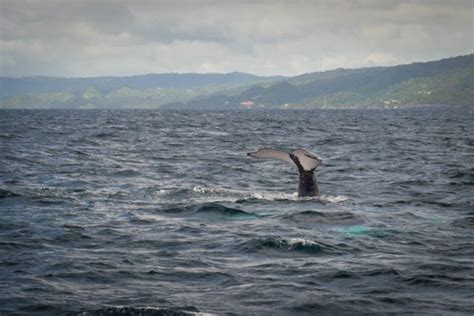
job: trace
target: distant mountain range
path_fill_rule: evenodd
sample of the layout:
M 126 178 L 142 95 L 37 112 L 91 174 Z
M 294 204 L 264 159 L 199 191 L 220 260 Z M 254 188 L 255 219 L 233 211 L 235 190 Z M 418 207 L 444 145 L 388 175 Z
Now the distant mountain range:
M 425 104 L 474 105 L 474 54 L 435 61 L 388 67 L 377 67 L 357 69 L 339 69 L 322 72 L 310 73 L 293 77 L 263 77 L 245 73 L 213 74 L 155 74 L 125 77 L 72 78 L 33 77 L 15 78 L 0 78 L 0 108 L 144 108 L 177 109 L 205 109 L 308 108 L 389 108 Z
M 0 108 L 65 108 L 69 109 L 96 108 L 157 108 L 166 103 L 189 100 L 195 97 L 228 90 L 239 91 L 254 84 L 264 85 L 277 80 L 286 79 L 282 76 L 265 77 L 239 72 L 224 74 L 199 74 L 195 73 L 175 74 L 153 74 L 124 77 L 69 78 L 42 77 L 0 78 Z
M 189 101 L 164 106 L 164 108 L 221 109 L 233 109 L 241 107 L 254 108 L 388 108 L 424 104 L 474 105 L 474 54 L 466 56 L 455 57 L 437 61 L 389 67 L 379 67 L 356 69 L 338 69 L 329 71 L 306 74 L 278 81 L 268 86 L 255 85 L 241 92 L 231 95 L 219 94 L 198 98 Z

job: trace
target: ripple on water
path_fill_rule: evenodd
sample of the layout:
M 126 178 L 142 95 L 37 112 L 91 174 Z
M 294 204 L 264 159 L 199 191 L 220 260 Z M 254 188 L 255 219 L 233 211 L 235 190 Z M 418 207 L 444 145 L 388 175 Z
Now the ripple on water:
M 454 220 L 452 223 L 453 226 L 458 227 L 469 229 L 470 229 L 474 228 L 474 216 L 468 216 L 463 218 Z
M 313 224 L 343 225 L 350 225 L 361 224 L 365 222 L 363 216 L 347 211 L 327 211 L 308 210 L 295 213 L 282 215 L 285 220 L 289 220 L 300 223 Z
M 212 314 L 201 313 L 196 307 L 192 306 L 185 306 L 183 307 L 165 308 L 143 307 L 107 307 L 95 310 L 83 311 L 82 310 L 81 315 L 88 316 L 112 316 L 119 315 L 142 316 L 181 316 L 204 315 L 210 315 Z
M 327 253 L 334 253 L 338 250 L 333 246 L 316 241 L 299 238 L 291 238 L 287 239 L 279 237 L 268 237 L 266 238 L 258 238 L 245 241 L 238 245 L 238 250 L 249 253 L 265 251 L 266 250 L 272 250 L 286 252 L 293 252 L 313 255 Z
M 472 148 L 472 125 L 474 110 L 450 107 L 438 110 L 366 111 L 240 111 L 231 113 L 209 112 L 107 111 L 2 111 L 0 129 L 0 170 L 0 281 L 0 314 L 157 315 L 185 315 L 206 312 L 249 315 L 378 314 L 472 314 L 473 273 Z M 264 146 L 291 148 L 301 145 L 325 158 L 317 173 L 322 196 L 318 198 L 299 198 L 295 192 L 298 180 L 297 171 L 289 165 L 251 160 L 246 152 Z
M 0 199 L 12 197 L 16 197 L 20 196 L 20 195 L 13 192 L 9 190 L 4 189 L 0 189 Z
M 193 216 L 202 218 L 213 219 L 230 219 L 243 220 L 254 219 L 260 216 L 256 214 L 250 213 L 237 208 L 230 207 L 217 203 L 205 203 L 189 206 L 167 208 L 160 211 L 169 214 L 181 214 L 185 216 Z

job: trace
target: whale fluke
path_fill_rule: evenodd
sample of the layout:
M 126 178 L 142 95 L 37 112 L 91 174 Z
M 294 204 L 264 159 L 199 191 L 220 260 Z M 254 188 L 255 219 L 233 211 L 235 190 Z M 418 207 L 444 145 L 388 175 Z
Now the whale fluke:
M 309 196 L 319 196 L 319 188 L 314 173 L 315 169 L 319 166 L 322 161 L 322 159 L 316 155 L 304 149 L 296 149 L 288 153 L 283 151 L 276 150 L 269 148 L 263 148 L 255 152 L 251 152 L 246 155 L 260 159 L 272 159 L 286 162 L 296 166 L 299 172 L 299 184 L 298 193 L 300 197 Z
M 278 160 L 290 163 L 291 164 L 296 166 L 296 165 L 292 159 L 291 160 L 290 154 L 285 152 L 276 150 L 269 148 L 264 148 L 262 149 L 257 150 L 259 151 L 248 153 L 247 155 L 255 158 L 264 159 L 271 159 Z

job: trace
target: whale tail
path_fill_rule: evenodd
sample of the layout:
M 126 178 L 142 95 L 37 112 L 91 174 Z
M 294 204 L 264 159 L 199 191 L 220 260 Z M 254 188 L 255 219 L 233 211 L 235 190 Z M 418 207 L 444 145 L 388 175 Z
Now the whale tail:
M 303 149 L 296 149 L 288 153 L 288 152 L 281 151 L 269 148 L 263 148 L 255 152 L 251 152 L 246 155 L 260 159 L 271 159 L 283 161 L 291 164 L 296 166 L 299 170 L 310 171 L 315 169 L 319 166 L 322 161 L 320 157 Z
M 270 159 L 283 161 L 291 164 L 297 167 L 299 172 L 299 196 L 319 196 L 319 188 L 314 173 L 315 169 L 319 166 L 322 161 L 322 159 L 316 155 L 311 153 L 304 149 L 296 149 L 288 153 L 283 151 L 276 150 L 269 148 L 263 148 L 255 152 L 251 152 L 246 155 L 260 159 Z

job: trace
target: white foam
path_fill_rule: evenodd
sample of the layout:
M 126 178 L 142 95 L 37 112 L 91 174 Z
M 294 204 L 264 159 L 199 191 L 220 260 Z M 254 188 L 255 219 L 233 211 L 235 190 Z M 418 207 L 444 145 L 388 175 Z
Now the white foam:
M 245 198 L 245 193 L 241 191 L 223 188 L 209 188 L 198 186 L 193 187 L 193 191 L 201 195 L 196 199 L 200 202 L 235 202 L 240 199 Z
M 220 187 L 212 188 L 207 188 L 200 186 L 195 186 L 192 191 L 205 194 L 206 193 L 213 193 L 236 194 L 240 194 L 244 191 L 235 190 L 224 188 L 218 188 Z
M 183 309 L 185 310 L 178 310 L 179 312 L 177 313 L 182 314 L 188 315 L 205 316 L 215 316 L 218 314 L 214 314 L 205 312 L 198 312 L 190 311 Z M 162 309 L 154 307 L 148 306 L 144 306 L 146 307 L 139 307 L 136 309 L 140 309 L 145 311 L 145 313 L 148 311 L 161 313 L 163 310 L 164 314 L 168 314 L 168 310 L 165 308 Z M 123 309 L 125 309 L 124 310 L 128 308 L 127 306 L 116 306 L 113 308 L 118 309 L 117 313 L 121 313 L 123 312 L 118 310 Z M 87 315 L 88 313 L 86 312 L 81 314 L 83 315 Z M 139 315 L 143 314 L 140 311 Z
M 347 196 L 341 195 L 336 196 L 326 195 L 321 195 L 320 199 L 322 202 L 329 203 L 340 203 L 345 201 L 349 198 Z
M 199 133 L 204 134 L 206 134 L 212 136 L 228 136 L 229 134 L 228 132 L 215 130 L 204 130 L 203 129 L 199 130 Z
M 205 196 L 208 202 L 215 202 L 219 201 L 232 202 L 243 199 L 253 199 L 269 201 L 304 201 L 319 200 L 325 203 L 340 203 L 349 199 L 343 195 L 334 196 L 328 195 L 323 195 L 319 197 L 298 197 L 298 192 L 291 193 L 287 193 L 267 191 L 247 191 L 224 188 L 216 187 L 208 187 L 196 186 L 191 189 L 195 192 Z
M 272 201 L 281 200 L 290 200 L 297 201 L 303 198 L 299 198 L 297 193 L 290 193 L 292 194 L 277 192 L 253 191 L 246 191 L 215 187 L 213 188 L 208 188 L 200 186 L 196 186 L 192 188 L 194 192 L 208 196 L 208 198 L 213 195 L 217 198 L 224 199 L 230 202 L 234 202 L 241 199 L 252 199 Z
M 275 201 L 278 200 L 292 200 L 296 201 L 299 200 L 298 195 L 297 193 L 289 194 L 287 193 L 271 192 L 255 191 L 257 192 L 252 192 L 248 193 L 250 196 L 250 198 L 261 200 Z
M 290 250 L 294 248 L 296 246 L 301 246 L 305 247 L 306 246 L 319 246 L 319 244 L 311 240 L 309 240 L 301 238 L 292 238 L 288 240 L 287 241 L 288 245 Z

